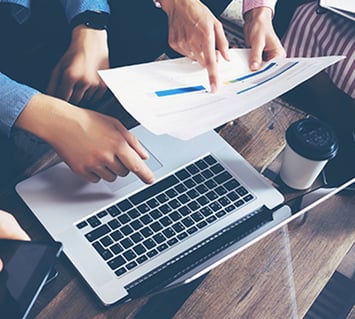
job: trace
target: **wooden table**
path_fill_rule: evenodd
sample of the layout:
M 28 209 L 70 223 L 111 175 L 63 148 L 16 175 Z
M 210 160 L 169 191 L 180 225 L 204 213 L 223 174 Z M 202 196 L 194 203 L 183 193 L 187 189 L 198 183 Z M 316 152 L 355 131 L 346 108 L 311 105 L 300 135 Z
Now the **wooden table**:
M 355 238 L 355 194 L 343 192 L 320 205 L 308 213 L 306 221 L 301 225 L 297 220 L 264 238 L 218 267 L 203 278 L 190 285 L 149 298 L 143 298 L 126 304 L 103 308 L 67 259 L 63 255 L 58 264 L 59 277 L 42 291 L 30 314 L 30 318 L 43 319 L 77 318 L 84 319 L 125 318 L 201 318 L 206 319 L 227 318 L 258 318 L 267 319 L 302 318 L 354 242 Z M 262 172 L 271 167 L 276 173 L 279 164 L 279 155 L 285 144 L 284 135 L 287 125 L 306 115 L 278 99 L 226 125 L 220 130 L 220 134 L 258 170 Z M 47 233 L 12 189 L 0 195 L 1 207 L 13 212 L 20 222 L 34 239 L 48 239 Z

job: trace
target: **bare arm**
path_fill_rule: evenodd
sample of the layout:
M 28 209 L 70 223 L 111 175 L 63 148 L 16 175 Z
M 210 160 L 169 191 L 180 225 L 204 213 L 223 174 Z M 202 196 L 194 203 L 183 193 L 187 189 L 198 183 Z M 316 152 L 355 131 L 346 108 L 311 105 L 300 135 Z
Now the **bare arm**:
M 149 156 L 136 138 L 116 119 L 93 111 L 77 107 L 62 100 L 43 94 L 36 94 L 29 102 L 16 121 L 15 126 L 30 132 L 51 144 L 59 155 L 71 168 L 75 172 L 91 182 L 97 182 L 102 178 L 108 181 L 112 181 L 118 176 L 126 176 L 130 170 L 147 183 L 151 183 L 154 179 L 153 174 L 143 161 Z

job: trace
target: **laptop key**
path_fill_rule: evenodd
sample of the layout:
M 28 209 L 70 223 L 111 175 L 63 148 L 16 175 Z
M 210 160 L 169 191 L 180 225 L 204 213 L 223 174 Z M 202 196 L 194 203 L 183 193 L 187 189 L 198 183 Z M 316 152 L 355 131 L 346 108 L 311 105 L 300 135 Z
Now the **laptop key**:
M 194 164 L 191 164 L 185 168 L 192 174 L 195 174 L 199 172 L 199 168 L 195 165 Z
M 160 233 L 159 233 L 154 236 L 153 237 L 153 238 L 157 244 L 160 244 L 165 241 L 165 237 Z
M 76 226 L 78 229 L 82 229 L 88 225 L 89 224 L 85 221 L 83 221 L 76 225 Z
M 235 189 L 240 186 L 240 184 L 237 180 L 233 179 L 227 182 L 223 185 L 227 190 L 231 190 Z
M 121 224 L 118 220 L 114 219 L 110 221 L 109 220 L 108 224 L 111 228 L 113 230 L 117 229 L 120 225 L 121 227 Z
M 177 238 L 180 240 L 182 240 L 186 238 L 187 236 L 188 238 L 188 234 L 185 232 L 181 232 L 183 233 L 178 234 Z
M 93 216 L 89 218 L 88 217 L 87 221 L 90 225 L 90 226 L 94 228 L 102 224 L 100 220 L 95 216 Z
M 240 187 L 235 191 L 241 196 L 246 196 L 244 195 L 248 194 L 248 191 L 242 186 Z
M 119 215 L 120 214 L 120 210 L 114 205 L 114 206 L 109 207 L 107 210 L 112 217 L 115 217 Z
M 104 210 L 104 211 L 99 212 L 97 215 L 98 218 L 102 218 L 108 215 L 108 212 Z
M 144 241 L 143 244 L 147 249 L 151 249 L 156 246 L 156 244 L 152 239 L 148 239 Z
M 92 244 L 95 249 L 100 255 L 104 260 L 107 260 L 113 257 L 113 254 L 108 250 L 103 247 L 99 242 L 96 242 Z
M 146 227 L 142 229 L 141 228 L 140 233 L 141 233 L 143 237 L 147 238 L 151 236 L 153 234 L 152 230 L 148 227 Z
M 129 222 L 130 220 L 131 222 L 131 218 L 126 214 L 125 214 L 118 216 L 118 220 L 123 224 L 125 224 Z
M 172 188 L 165 192 L 168 197 L 172 199 L 173 198 L 179 194 Z
M 112 245 L 110 248 L 112 252 L 116 255 L 117 255 L 123 251 L 122 245 L 121 247 L 120 245 L 116 243 L 117 244 Z
M 121 256 L 118 256 L 112 259 L 107 263 L 112 270 L 114 270 L 122 266 L 126 263 L 125 259 Z
M 217 162 L 215 158 L 211 155 L 206 155 L 208 156 L 204 157 L 204 161 L 205 161 L 210 165 L 212 165 L 216 163 Z
M 199 229 L 200 229 L 208 225 L 209 224 L 205 221 L 202 221 L 196 225 Z
M 159 252 L 155 249 L 152 250 L 147 253 L 147 255 L 150 259 L 151 258 L 157 255 L 158 253 Z
M 118 276 L 120 276 L 127 272 L 127 270 L 123 267 L 121 267 L 121 268 L 115 271 L 115 274 Z
M 181 181 L 186 179 L 186 178 L 190 177 L 190 173 L 185 169 L 181 169 L 181 170 L 175 173 L 175 174 Z
M 194 226 L 190 228 L 187 230 L 188 233 L 191 234 L 195 233 L 198 229 L 198 228 Z
M 133 247 L 134 252 L 138 255 L 141 255 L 146 252 L 146 248 L 141 244 L 136 245 L 138 246 Z
M 112 239 L 108 236 L 106 236 L 101 239 L 100 240 L 101 244 L 106 247 L 107 247 L 113 243 Z
M 155 232 L 159 231 L 160 230 L 163 228 L 162 225 L 158 222 L 154 222 L 154 223 L 150 225 L 151 229 Z
M 117 241 L 123 238 L 124 237 L 122 233 L 118 230 L 115 231 L 110 234 L 110 235 L 114 241 Z
M 124 238 L 126 239 L 123 239 L 120 243 L 123 247 L 127 249 L 128 248 L 134 245 L 132 241 L 128 238 Z
M 167 242 L 169 246 L 173 246 L 174 245 L 179 241 L 175 238 L 171 238 L 173 239 L 168 240 L 168 242 Z
M 91 242 L 92 242 L 101 237 L 109 233 L 110 232 L 110 228 L 106 225 L 103 225 L 86 234 L 85 235 L 86 238 Z
M 170 227 L 168 228 L 164 230 L 163 229 L 163 234 L 164 234 L 166 238 L 170 238 L 174 236 L 175 235 L 175 231 Z
M 149 213 L 149 214 L 154 220 L 156 220 L 163 216 L 163 214 L 158 210 L 156 209 Z
M 130 270 L 137 266 L 137 263 L 134 261 L 133 261 L 128 264 L 126 266 L 127 269 Z
M 136 260 L 138 264 L 141 264 L 147 260 L 149 259 L 144 255 L 142 256 L 141 256 Z
M 162 252 L 162 251 L 166 250 L 169 246 L 165 243 L 157 247 L 158 251 Z
M 117 204 L 117 205 L 122 212 L 124 212 L 128 210 L 134 206 L 126 199 L 127 200 L 124 200 Z
M 243 200 L 247 202 L 253 199 L 254 198 L 253 195 L 249 194 L 247 196 L 243 197 Z
M 130 239 L 135 243 L 137 243 L 145 239 L 144 238 L 140 233 L 134 233 L 131 237 L 130 235 Z
M 179 193 L 181 194 L 185 192 L 187 189 L 184 184 L 179 184 L 175 186 L 175 190 Z
M 131 250 L 129 250 L 123 253 L 124 258 L 128 261 L 130 261 L 137 257 L 135 253 Z
M 202 170 L 208 167 L 208 166 L 204 160 L 202 159 L 200 160 L 199 160 L 195 163 L 197 167 L 201 170 Z
M 136 209 L 134 208 L 130 210 L 126 213 L 130 216 L 130 218 L 134 219 L 140 216 L 140 212 Z
M 178 233 L 184 230 L 185 228 L 185 227 L 181 222 L 177 222 L 179 223 L 176 223 L 173 225 L 172 226 L 173 229 Z
M 147 200 L 147 199 L 151 199 L 155 195 L 173 186 L 178 183 L 178 178 L 173 175 L 170 176 L 162 180 L 157 182 L 145 189 L 132 196 L 129 198 L 132 203 L 136 205 L 141 203 Z

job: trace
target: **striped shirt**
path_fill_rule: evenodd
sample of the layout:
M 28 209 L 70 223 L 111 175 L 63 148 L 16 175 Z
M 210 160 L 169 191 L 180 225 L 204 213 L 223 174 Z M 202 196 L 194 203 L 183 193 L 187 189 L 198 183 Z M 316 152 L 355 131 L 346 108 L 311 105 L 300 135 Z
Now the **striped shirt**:
M 345 93 L 355 99 L 355 22 L 329 11 L 322 14 L 316 14 L 317 2 L 311 2 L 298 7 L 290 23 L 290 26 L 282 40 L 288 56 L 293 57 L 308 57 L 338 55 L 347 56 L 345 59 L 327 68 L 326 71 L 334 84 Z

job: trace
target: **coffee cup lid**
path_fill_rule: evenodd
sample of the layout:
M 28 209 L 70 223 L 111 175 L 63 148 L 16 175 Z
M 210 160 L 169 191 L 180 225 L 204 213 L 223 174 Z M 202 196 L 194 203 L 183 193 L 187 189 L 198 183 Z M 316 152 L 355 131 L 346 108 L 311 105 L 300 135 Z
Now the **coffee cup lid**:
M 317 161 L 328 160 L 334 158 L 338 149 L 338 142 L 335 133 L 332 128 L 325 123 L 315 118 L 306 118 L 293 123 L 286 131 L 286 139 L 289 146 L 298 154 L 308 159 Z

